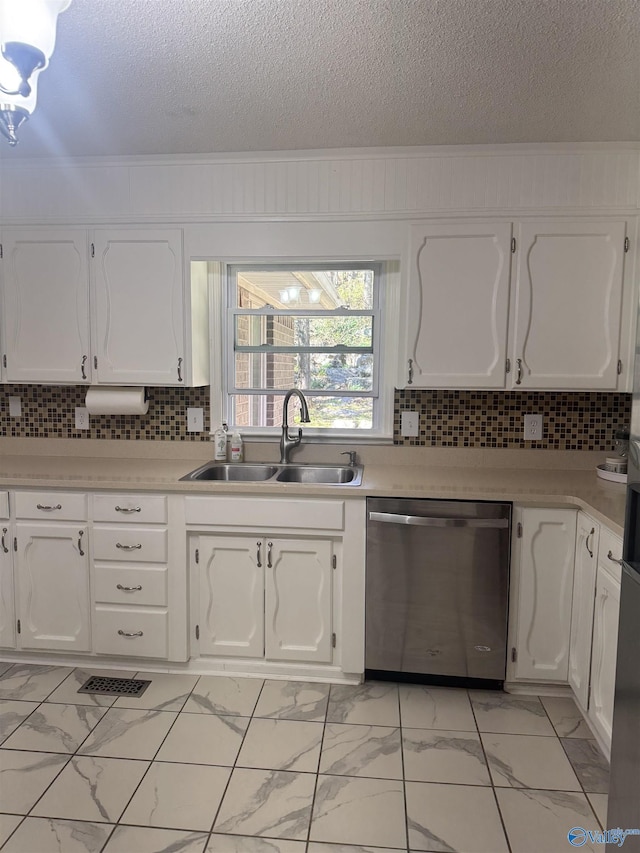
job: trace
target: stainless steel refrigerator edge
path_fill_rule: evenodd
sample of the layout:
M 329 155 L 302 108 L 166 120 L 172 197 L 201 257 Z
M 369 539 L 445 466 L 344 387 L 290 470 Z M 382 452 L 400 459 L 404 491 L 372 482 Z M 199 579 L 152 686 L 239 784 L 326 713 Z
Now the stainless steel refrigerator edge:
M 480 679 L 500 687 L 505 678 L 511 505 L 493 502 L 447 501 L 423 499 L 370 498 L 367 502 L 367 547 L 365 668 L 369 675 L 406 674 L 426 680 Z
M 634 384 L 629 449 L 629 466 L 622 569 L 619 627 L 611 757 L 611 775 L 607 822 L 608 828 L 640 829 L 640 321 L 635 353 Z M 629 853 L 640 852 L 640 834 L 626 837 L 623 849 Z M 607 852 L 619 849 L 617 845 L 607 844 Z

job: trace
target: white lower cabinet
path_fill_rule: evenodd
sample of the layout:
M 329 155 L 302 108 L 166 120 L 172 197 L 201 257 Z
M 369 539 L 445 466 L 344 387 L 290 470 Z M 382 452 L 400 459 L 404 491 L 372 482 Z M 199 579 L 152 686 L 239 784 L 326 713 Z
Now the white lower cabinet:
M 17 522 L 15 538 L 15 562 L 18 591 L 18 646 L 23 649 L 60 650 L 85 653 L 91 649 L 89 582 L 89 559 L 87 553 L 87 525 L 55 522 L 49 523 L 27 523 Z
M 258 534 L 254 536 L 232 535 L 202 535 L 196 538 L 195 558 L 199 592 L 196 617 L 200 654 L 260 658 L 276 661 L 295 661 L 330 663 L 332 658 L 332 592 L 333 544 L 330 539 L 274 538 Z
M 511 599 L 509 680 L 527 680 L 543 682 L 568 682 L 568 670 L 576 526 L 576 510 L 568 509 L 514 507 L 513 521 L 514 529 L 511 572 Z
M 621 556 L 622 541 L 606 530 L 601 533 L 596 582 L 593 629 L 590 692 L 589 700 L 588 719 L 606 750 L 610 750 L 614 700 L 620 596 L 620 567 L 618 562 Z
M 587 710 L 589 702 L 589 690 L 595 586 L 600 526 L 591 518 L 583 512 L 578 512 L 577 524 L 571 620 L 568 681 L 582 710 Z

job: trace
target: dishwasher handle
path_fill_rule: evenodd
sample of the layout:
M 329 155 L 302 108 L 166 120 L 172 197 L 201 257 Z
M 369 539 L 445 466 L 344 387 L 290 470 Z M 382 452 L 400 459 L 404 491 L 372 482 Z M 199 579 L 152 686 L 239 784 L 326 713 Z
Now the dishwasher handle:
M 370 521 L 417 526 L 431 527 L 478 528 L 508 528 L 510 523 L 508 518 L 473 518 L 417 516 L 379 512 L 369 512 L 368 517 Z

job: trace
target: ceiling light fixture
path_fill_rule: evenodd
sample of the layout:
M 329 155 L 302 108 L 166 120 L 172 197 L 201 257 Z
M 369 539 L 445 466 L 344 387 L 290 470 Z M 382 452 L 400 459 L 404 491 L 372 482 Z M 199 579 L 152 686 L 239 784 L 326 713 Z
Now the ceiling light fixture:
M 15 146 L 18 141 L 16 133 L 20 126 L 35 110 L 37 95 L 37 81 L 39 73 L 47 66 L 55 45 L 57 16 L 68 8 L 72 0 L 0 0 L 0 131 L 6 138 L 11 146 Z

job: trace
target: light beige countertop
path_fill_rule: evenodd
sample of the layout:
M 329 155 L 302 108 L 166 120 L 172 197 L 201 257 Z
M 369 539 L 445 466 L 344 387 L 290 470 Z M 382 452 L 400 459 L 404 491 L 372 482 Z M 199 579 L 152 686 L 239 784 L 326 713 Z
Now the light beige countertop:
M 597 477 L 594 468 L 523 467 L 456 464 L 395 464 L 365 463 L 363 482 L 360 487 L 278 483 L 181 482 L 180 478 L 210 459 L 211 447 L 206 445 L 186 458 L 128 458 L 66 455 L 0 455 L 0 487 L 51 489 L 55 488 L 103 490 L 162 491 L 195 494 L 221 494 L 286 495 L 360 498 L 375 496 L 511 501 L 523 504 L 551 506 L 573 506 L 583 509 L 618 535 L 623 533 L 626 490 L 624 485 L 603 481 Z

